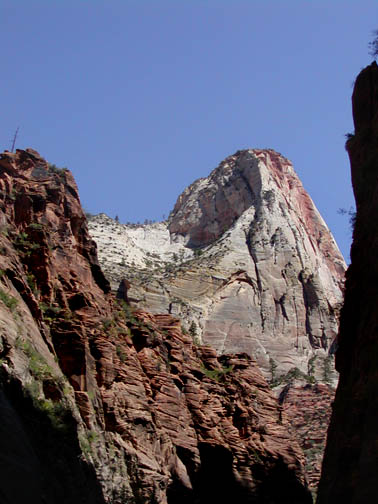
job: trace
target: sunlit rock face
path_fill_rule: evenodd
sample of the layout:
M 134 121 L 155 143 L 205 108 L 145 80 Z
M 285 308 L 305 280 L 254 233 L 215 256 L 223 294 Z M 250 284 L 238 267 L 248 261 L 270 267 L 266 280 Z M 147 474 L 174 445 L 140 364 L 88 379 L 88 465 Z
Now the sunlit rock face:
M 311 496 L 307 487 L 303 450 L 290 430 L 290 424 L 253 358 L 245 354 L 218 356 L 212 347 L 196 345 L 190 335 L 183 333 L 180 320 L 168 314 L 154 315 L 117 302 L 97 262 L 96 244 L 88 235 L 87 223 L 72 174 L 47 163 L 35 150 L 0 153 L 0 418 L 1 504 L 72 504 L 157 504 L 230 503 L 230 493 L 236 502 L 310 504 Z
M 181 194 L 167 222 L 147 224 L 142 226 L 122 225 L 102 215 L 90 220 L 90 232 L 99 245 L 99 260 L 115 291 L 121 279 L 126 278 L 131 284 L 128 294 L 132 303 L 140 307 L 149 307 L 152 311 L 177 315 L 198 340 L 211 345 L 220 354 L 243 351 L 254 357 L 267 378 L 278 379 L 295 368 L 308 377 L 336 383 L 336 374 L 326 372 L 338 327 L 338 315 L 341 302 L 345 263 L 331 234 L 288 160 L 273 150 L 251 149 L 237 152 L 223 161 L 208 177 L 197 180 Z
M 377 331 L 378 317 L 378 229 L 377 225 L 378 205 L 378 180 L 377 176 L 378 158 L 378 65 L 374 62 L 363 70 L 356 79 L 352 100 L 355 134 L 351 134 L 346 145 L 351 164 L 352 182 L 357 211 L 351 251 L 351 263 L 346 276 L 345 303 L 341 313 L 338 351 L 336 355 L 336 367 L 340 374 L 328 436 L 319 489 L 319 504 L 334 502 L 345 502 L 353 504 L 377 501 L 378 443 L 377 413 L 378 409 L 378 335 Z

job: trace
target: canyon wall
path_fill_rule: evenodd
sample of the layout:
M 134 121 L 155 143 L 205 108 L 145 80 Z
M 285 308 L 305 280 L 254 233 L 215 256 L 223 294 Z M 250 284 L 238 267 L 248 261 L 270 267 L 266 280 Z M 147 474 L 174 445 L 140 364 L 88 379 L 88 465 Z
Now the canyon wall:
M 333 360 L 344 278 L 345 264 L 331 234 L 288 160 L 273 150 L 250 149 L 237 152 L 223 161 L 208 177 L 197 180 L 180 195 L 168 221 L 141 225 L 122 224 L 102 214 L 89 218 L 89 229 L 99 248 L 100 263 L 115 292 L 135 306 L 157 313 L 171 314 L 180 318 L 183 330 L 191 335 L 194 342 L 208 344 L 220 355 L 236 352 L 244 352 L 253 357 L 277 396 L 305 455 L 310 488 L 315 493 L 318 483 L 331 405 L 337 380 Z
M 128 281 L 128 295 L 132 305 L 148 309 L 155 313 L 170 313 L 181 318 L 184 328 L 191 331 L 198 341 L 211 345 L 219 355 L 242 351 L 254 357 L 265 377 L 272 381 L 294 372 L 336 385 L 338 376 L 332 371 L 333 345 L 338 329 L 338 314 L 341 305 L 345 263 L 330 232 L 288 160 L 273 150 L 250 149 L 238 152 L 224 160 L 208 177 L 197 180 L 181 194 L 167 222 L 139 225 L 123 225 L 102 214 L 89 220 L 90 233 L 99 245 L 99 260 L 115 291 L 123 277 Z
M 378 410 L 378 340 L 377 335 L 378 313 L 377 309 L 378 297 L 378 150 L 378 65 L 374 62 L 360 73 L 356 80 L 352 99 L 355 133 L 350 135 L 346 145 L 351 164 L 352 182 L 357 209 L 351 252 L 351 263 L 346 276 L 345 304 L 342 310 L 336 357 L 336 367 L 340 375 L 328 437 L 317 503 L 346 502 L 352 504 L 372 502 L 377 500 L 378 446 L 377 414 Z
M 48 164 L 36 151 L 28 149 L 0 155 L 0 349 L 1 475 L 0 496 L 3 504 L 39 503 L 66 504 L 74 502 L 120 504 L 230 503 L 230 494 L 236 502 L 298 504 L 311 503 L 303 451 L 292 432 L 283 401 L 278 402 L 253 358 L 244 352 L 218 356 L 211 346 L 195 344 L 191 335 L 182 330 L 181 321 L 169 314 L 150 314 L 114 297 L 97 260 L 96 244 L 88 235 L 86 218 L 81 208 L 76 185 L 70 172 Z M 124 282 L 123 298 L 127 297 L 128 283 Z M 321 344 L 314 325 L 314 340 Z

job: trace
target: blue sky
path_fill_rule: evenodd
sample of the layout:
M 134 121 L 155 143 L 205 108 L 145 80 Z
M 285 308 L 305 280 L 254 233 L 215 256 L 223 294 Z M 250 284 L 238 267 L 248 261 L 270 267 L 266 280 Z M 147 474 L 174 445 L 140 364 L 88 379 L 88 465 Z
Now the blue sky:
M 331 229 L 344 255 L 348 257 L 351 235 L 347 217 L 337 214 L 340 207 L 348 208 L 353 205 L 348 160 L 344 147 L 346 133 L 353 131 L 350 100 L 354 78 L 372 59 L 368 53 L 368 43 L 378 25 L 378 0 L 285 0 L 212 0 L 81 0 L 1 0 L 0 6 L 1 88 L 0 149 L 10 148 L 14 131 L 20 126 L 16 148 L 35 148 L 51 162 L 71 169 L 77 179 L 84 208 L 93 213 L 104 212 L 113 217 L 118 214 L 121 222 L 149 219 L 159 220 L 168 215 L 181 191 L 197 178 L 206 176 L 227 156 L 242 148 L 273 148 L 291 160 L 303 183 Z

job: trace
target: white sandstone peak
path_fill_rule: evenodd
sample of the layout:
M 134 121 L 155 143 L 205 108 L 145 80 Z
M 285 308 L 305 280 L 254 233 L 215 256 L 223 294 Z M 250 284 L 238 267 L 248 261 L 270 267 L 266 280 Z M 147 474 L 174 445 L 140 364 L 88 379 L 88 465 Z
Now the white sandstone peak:
M 332 351 L 338 327 L 338 311 L 342 301 L 342 288 L 345 263 L 330 232 L 288 160 L 273 150 L 251 149 L 238 152 L 227 158 L 205 178 L 198 179 L 182 192 L 167 222 L 142 225 L 123 225 L 100 213 L 89 221 L 90 232 L 98 245 L 100 262 L 115 291 L 122 277 L 131 283 L 129 294 L 132 304 L 157 312 L 167 312 L 181 317 L 184 328 L 192 327 L 196 339 L 215 347 L 218 353 L 246 352 L 255 358 L 267 377 L 273 380 L 296 368 L 310 379 L 322 380 L 322 368 Z

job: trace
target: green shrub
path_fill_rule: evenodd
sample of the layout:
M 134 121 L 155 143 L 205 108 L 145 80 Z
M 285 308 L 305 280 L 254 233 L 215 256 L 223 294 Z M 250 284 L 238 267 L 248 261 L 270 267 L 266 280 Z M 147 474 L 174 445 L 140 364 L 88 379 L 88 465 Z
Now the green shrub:
M 116 353 L 120 360 L 120 361 L 124 363 L 126 360 L 127 355 L 123 349 L 120 345 L 116 345 Z
M 276 375 L 275 370 L 276 372 L 277 365 L 273 358 L 269 357 L 269 362 L 271 375 L 271 379 L 270 383 L 274 383 L 276 380 Z
M 26 232 L 21 232 L 15 239 L 15 243 L 19 245 L 24 245 L 29 242 L 27 241 L 28 235 Z
M 55 318 L 56 319 L 59 315 L 62 315 L 63 309 L 59 306 L 47 305 L 46 303 L 42 302 L 38 303 L 43 315 L 43 320 L 48 323 L 51 324 Z
M 197 334 L 197 323 L 196 325 L 195 321 L 192 321 L 190 326 L 189 329 L 189 334 L 192 336 L 193 340 L 196 338 Z
M 90 430 L 85 433 L 81 433 L 78 437 L 80 446 L 83 453 L 86 457 L 87 457 L 93 453 L 92 444 L 96 442 L 99 438 L 99 434 L 97 432 Z
M 194 345 L 200 346 L 200 340 L 198 335 L 198 331 L 197 324 L 196 325 L 195 321 L 192 321 L 188 331 L 191 336 L 193 340 Z
M 317 358 L 317 355 L 314 355 L 309 359 L 308 364 L 308 374 L 310 377 L 314 376 L 315 368 L 315 362 Z
M 103 328 L 105 330 L 106 330 L 114 326 L 114 320 L 105 318 L 105 319 L 102 320 Z
M 50 399 L 47 399 L 41 396 L 41 388 L 39 383 L 35 380 L 25 386 L 25 392 L 31 399 L 35 408 L 45 415 L 49 420 L 51 424 L 54 428 L 63 432 L 68 429 L 68 423 L 70 412 L 66 406 L 61 402 L 55 402 Z
M 52 368 L 49 366 L 43 356 L 33 347 L 29 341 L 20 342 L 18 344 L 16 341 L 16 345 L 22 349 L 29 359 L 29 369 L 32 375 L 36 378 L 43 380 L 54 376 Z
M 8 295 L 6 292 L 1 289 L 0 290 L 0 300 L 13 312 L 15 309 L 18 303 L 18 300 L 12 296 Z
M 26 232 L 22 232 L 17 235 L 13 241 L 14 246 L 19 249 L 23 249 L 22 250 L 27 256 L 31 256 L 32 251 L 38 250 L 40 248 L 40 244 L 35 242 L 32 242 L 27 239 L 28 238 L 28 234 Z
M 2 236 L 8 237 L 9 235 L 9 225 L 7 224 L 0 224 L 0 232 Z
M 287 384 L 292 382 L 296 379 L 301 379 L 311 384 L 315 383 L 316 381 L 314 377 L 306 374 L 301 371 L 296 367 L 292 367 L 286 374 L 274 378 L 274 380 L 271 380 L 270 383 L 271 388 L 281 385 L 283 383 Z
M 234 367 L 233 365 L 227 366 L 222 365 L 222 369 L 214 369 L 212 370 L 208 369 L 204 366 L 201 367 L 202 371 L 205 375 L 207 377 L 218 382 L 224 379 L 224 377 L 232 371 Z
M 29 224 L 29 228 L 31 229 L 38 230 L 43 230 L 44 228 L 43 224 L 38 223 L 34 222 L 33 222 Z
M 182 334 L 187 335 L 188 335 L 188 331 L 182 324 L 181 326 L 181 330 Z
M 68 411 L 66 407 L 60 402 L 55 402 L 50 399 L 40 399 L 34 403 L 38 409 L 46 414 L 54 428 L 60 430 L 66 430 L 67 426 L 66 419 Z
M 119 304 L 122 310 L 124 318 L 129 322 L 133 323 L 137 323 L 138 321 L 134 315 L 134 308 L 123 300 L 119 300 Z
M 65 173 L 69 170 L 65 167 L 60 168 L 54 164 L 50 163 L 48 164 L 49 172 L 52 173 L 60 175 L 66 174 Z
M 323 359 L 323 371 L 322 376 L 325 383 L 329 384 L 331 383 L 332 375 L 332 364 L 333 360 L 332 356 L 327 356 L 327 357 Z
M 36 278 L 35 277 L 33 273 L 28 273 L 27 276 L 27 282 L 30 288 L 35 295 L 37 292 Z

